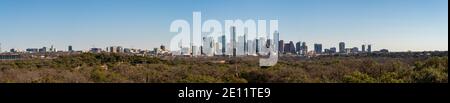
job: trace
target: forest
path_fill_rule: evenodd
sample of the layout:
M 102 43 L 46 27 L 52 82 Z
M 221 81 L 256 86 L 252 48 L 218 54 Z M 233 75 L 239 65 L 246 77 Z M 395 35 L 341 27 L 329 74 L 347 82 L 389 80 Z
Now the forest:
M 0 83 L 448 83 L 448 56 L 419 58 L 414 57 L 321 57 L 304 59 L 293 57 L 281 57 L 277 64 L 271 67 L 258 67 L 259 58 L 255 57 L 174 57 L 170 56 L 166 57 L 148 57 L 109 53 L 83 53 L 81 54 L 61 56 L 55 59 L 36 59 L 5 61 L 0 61 Z

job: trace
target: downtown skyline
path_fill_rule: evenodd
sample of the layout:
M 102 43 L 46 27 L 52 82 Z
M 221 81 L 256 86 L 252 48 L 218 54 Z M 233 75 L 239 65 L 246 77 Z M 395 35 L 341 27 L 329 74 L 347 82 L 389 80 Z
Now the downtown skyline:
M 317 43 L 323 44 L 323 48 L 337 47 L 339 42 L 344 42 L 351 47 L 359 47 L 363 44 L 374 44 L 374 50 L 385 49 L 392 51 L 432 51 L 437 50 L 448 51 L 448 0 L 433 0 L 429 1 L 423 0 L 379 0 L 375 1 L 347 0 L 340 1 L 330 0 L 317 0 L 312 1 L 306 0 L 293 1 L 265 0 L 258 1 L 254 0 L 244 1 L 229 0 L 225 1 L 182 1 L 178 0 L 166 1 L 150 1 L 136 0 L 131 2 L 123 0 L 100 1 L 74 0 L 61 1 L 49 0 L 36 1 L 30 0 L 19 1 L 11 0 L 0 1 L 0 40 L 2 51 L 6 51 L 12 48 L 17 48 L 23 50 L 27 48 L 38 48 L 53 45 L 64 50 L 71 44 L 75 50 L 83 50 L 94 47 L 101 48 L 114 45 L 134 48 L 149 49 L 169 44 L 168 41 L 176 34 L 169 31 L 170 24 L 173 20 L 180 19 L 192 20 L 192 11 L 201 11 L 204 15 L 202 20 L 215 19 L 222 21 L 228 19 L 279 19 L 280 40 L 307 42 L 310 48 Z

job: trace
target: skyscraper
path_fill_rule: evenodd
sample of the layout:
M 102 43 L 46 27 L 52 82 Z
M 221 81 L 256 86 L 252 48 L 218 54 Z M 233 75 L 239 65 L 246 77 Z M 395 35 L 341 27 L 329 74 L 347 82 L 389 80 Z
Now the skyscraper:
M 244 55 L 247 55 L 248 53 L 248 47 L 247 34 L 244 34 L 244 39 L 243 37 L 244 41 L 243 39 L 244 43 Z
M 301 42 L 297 42 L 296 45 L 296 53 L 299 54 L 301 53 Z
M 222 45 L 221 43 L 222 49 L 222 55 L 226 55 L 226 39 L 224 34 L 221 38 L 221 41 Z
M 279 45 L 280 47 L 279 40 L 280 42 L 279 37 L 279 32 L 277 31 L 274 32 L 273 43 L 274 43 L 273 46 L 275 46 L 271 49 L 274 49 L 272 50 L 276 52 L 277 50 L 279 53 Z M 277 54 L 279 54 L 278 52 Z
M 319 54 L 322 53 L 322 44 L 314 44 L 314 49 L 315 53 Z
M 372 47 L 369 43 L 367 51 L 368 52 L 370 53 L 372 51 Z
M 306 46 L 306 42 L 302 42 L 302 53 L 300 54 L 305 55 L 306 55 L 308 50 L 308 46 Z
M 71 52 L 73 51 L 73 49 L 71 45 L 68 46 L 68 51 Z
M 295 52 L 296 49 L 294 44 L 293 41 L 290 41 L 289 43 L 290 47 L 289 48 L 289 52 L 293 54 L 296 54 L 296 50 Z
M 279 45 L 278 50 L 280 54 L 283 54 L 284 52 L 284 41 L 283 40 L 279 40 L 278 45 Z
M 361 51 L 363 52 L 367 51 L 365 49 L 365 45 L 362 45 L 362 47 Z
M 236 27 L 232 26 L 234 27 L 231 27 L 230 31 L 232 39 L 231 37 L 232 50 L 233 48 L 232 52 L 232 55 L 235 56 L 236 56 L 236 48 L 237 50 L 236 45 Z
M 257 55 L 258 53 L 259 55 L 260 49 L 259 43 L 260 45 L 259 41 L 261 41 L 259 39 L 255 39 L 255 49 Z
M 345 53 L 346 52 L 345 49 L 345 43 L 344 42 L 340 42 L 339 45 L 339 52 L 341 53 Z

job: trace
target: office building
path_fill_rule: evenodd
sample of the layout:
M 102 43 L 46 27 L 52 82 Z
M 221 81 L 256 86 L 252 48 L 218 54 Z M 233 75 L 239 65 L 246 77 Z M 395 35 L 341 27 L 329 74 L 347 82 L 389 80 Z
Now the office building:
M 331 47 L 330 49 L 330 53 L 336 53 L 337 52 L 335 47 Z
M 368 45 L 367 52 L 371 53 L 372 51 L 372 45 Z
M 357 47 L 352 47 L 354 48 L 351 48 L 350 52 L 353 53 L 358 53 L 359 51 Z
M 294 44 L 293 41 L 290 41 L 289 44 L 290 48 L 289 46 L 289 52 L 292 54 L 296 54 L 296 50 L 295 52 L 296 49 Z
M 362 45 L 361 51 L 364 52 L 366 52 L 365 45 Z
M 71 52 L 73 52 L 74 51 L 72 46 L 70 44 L 68 47 L 68 51 Z
M 346 51 L 345 52 L 346 47 L 345 49 L 345 43 L 344 42 L 340 42 L 339 45 L 339 52 L 341 53 L 345 53 Z
M 237 49 L 236 44 L 236 26 L 235 28 L 234 26 L 230 28 L 231 38 L 232 51 L 232 55 L 235 56 L 236 56 Z
M 225 55 L 226 53 L 226 40 L 225 35 L 222 35 L 221 40 L 222 51 L 222 55 Z
M 279 40 L 278 45 L 279 45 L 278 49 L 279 48 L 278 50 L 280 54 L 283 54 L 284 52 L 284 45 L 285 45 L 283 40 Z
M 322 44 L 314 44 L 314 52 L 318 54 L 322 53 Z
M 302 46 L 301 48 L 301 42 L 297 42 L 296 45 L 296 51 L 295 49 L 296 53 L 297 54 L 301 54 L 301 50 Z
M 302 53 L 300 54 L 305 55 L 306 55 L 308 51 L 308 45 L 307 47 L 306 42 L 302 42 Z

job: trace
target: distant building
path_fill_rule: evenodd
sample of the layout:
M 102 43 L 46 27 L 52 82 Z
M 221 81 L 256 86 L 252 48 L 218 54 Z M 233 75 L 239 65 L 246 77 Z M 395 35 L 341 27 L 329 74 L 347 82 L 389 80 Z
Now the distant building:
M 322 44 L 314 44 L 314 49 L 315 53 L 319 54 L 322 53 Z
M 301 47 L 302 49 L 301 44 L 301 42 L 297 42 L 296 45 L 296 53 L 299 54 L 301 53 Z
M 17 51 L 17 50 L 13 48 L 11 49 L 10 50 L 11 53 L 16 53 Z
M 308 45 L 307 47 L 306 42 L 303 42 L 302 45 L 302 53 L 300 54 L 305 55 L 308 53 Z
M 226 55 L 226 39 L 224 34 L 221 38 L 222 54 L 222 55 Z
M 387 49 L 381 49 L 380 52 L 383 53 L 388 53 L 390 51 Z
M 324 49 L 324 53 L 329 54 L 331 53 L 330 49 Z
M 280 54 L 283 54 L 285 49 L 283 48 L 285 47 L 284 40 L 279 40 L 278 45 L 279 45 L 278 49 L 279 48 L 278 50 Z
M 231 40 L 232 46 L 232 55 L 235 56 L 236 56 L 237 49 L 236 44 L 236 26 L 235 28 L 234 26 L 230 28 L 231 38 L 232 36 Z
M 103 50 L 100 48 L 92 48 L 91 47 L 90 52 L 95 53 L 99 53 Z
M 331 47 L 330 49 L 330 53 L 336 53 L 337 52 L 335 47 Z
M 290 45 L 289 52 L 293 54 L 296 54 L 296 49 L 294 44 L 293 41 L 290 41 L 289 44 Z
M 273 43 L 274 43 L 273 46 L 275 46 L 271 49 L 274 49 L 272 50 L 276 52 L 277 50 L 279 52 L 280 49 L 279 48 L 280 44 L 279 43 L 280 39 L 279 38 L 280 35 L 278 31 L 276 31 L 274 32 Z M 278 52 L 277 54 L 279 54 Z
M 38 50 L 38 52 L 43 53 L 47 52 L 47 48 L 45 47 L 41 48 Z
M 345 49 L 345 43 L 344 42 L 340 42 L 339 45 L 339 52 L 342 53 L 346 53 L 346 49 L 345 51 L 346 47 Z
M 352 47 L 354 48 L 351 48 L 350 52 L 353 53 L 358 53 L 359 51 L 357 47 Z
M 29 48 L 25 50 L 27 51 L 26 52 L 32 53 L 36 53 L 39 52 L 39 49 L 35 48 Z
M 372 45 L 368 45 L 368 47 L 367 52 L 371 53 L 372 51 Z
M 120 46 L 112 46 L 108 48 L 108 52 L 113 53 L 123 53 L 124 51 L 124 49 Z
M 365 45 L 362 45 L 361 52 L 366 52 L 366 50 Z
M 17 54 L 0 54 L 0 60 L 16 60 L 21 58 L 21 56 Z
M 68 51 L 71 52 L 73 51 L 73 48 L 70 44 L 68 47 Z

